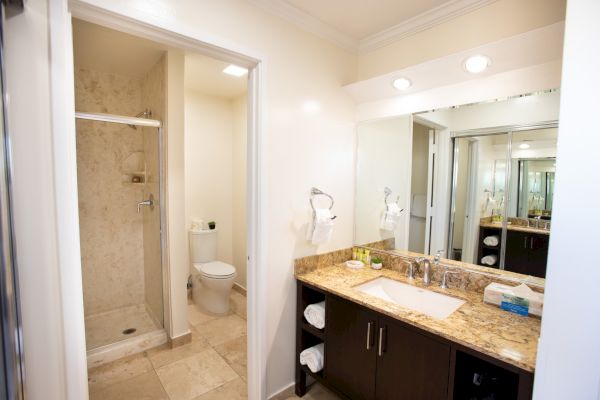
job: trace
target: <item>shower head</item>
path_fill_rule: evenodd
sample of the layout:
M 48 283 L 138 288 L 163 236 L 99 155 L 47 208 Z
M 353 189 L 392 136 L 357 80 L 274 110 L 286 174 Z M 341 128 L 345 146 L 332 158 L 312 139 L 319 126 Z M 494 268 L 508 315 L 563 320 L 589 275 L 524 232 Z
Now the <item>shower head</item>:
M 139 113 L 134 117 L 138 118 L 150 118 L 152 115 L 152 113 L 150 109 L 145 109 L 145 110 Z M 134 125 L 127 125 L 130 127 L 134 129 L 135 130 L 137 130 L 137 127 Z

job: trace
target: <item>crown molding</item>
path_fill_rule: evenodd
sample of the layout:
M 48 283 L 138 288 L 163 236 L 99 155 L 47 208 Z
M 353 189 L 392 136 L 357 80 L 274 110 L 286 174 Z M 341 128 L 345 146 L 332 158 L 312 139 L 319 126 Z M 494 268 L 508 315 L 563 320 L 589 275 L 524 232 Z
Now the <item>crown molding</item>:
M 364 53 L 380 48 L 424 30 L 428 29 L 492 3 L 498 0 L 451 0 L 441 5 L 422 13 L 399 24 L 378 33 L 369 36 L 359 41 L 359 52 Z
M 248 0 L 248 2 L 254 5 L 293 23 L 299 27 L 322 38 L 330 41 L 342 48 L 353 52 L 357 52 L 359 47 L 359 41 L 339 31 L 328 24 L 299 9 L 283 0 Z

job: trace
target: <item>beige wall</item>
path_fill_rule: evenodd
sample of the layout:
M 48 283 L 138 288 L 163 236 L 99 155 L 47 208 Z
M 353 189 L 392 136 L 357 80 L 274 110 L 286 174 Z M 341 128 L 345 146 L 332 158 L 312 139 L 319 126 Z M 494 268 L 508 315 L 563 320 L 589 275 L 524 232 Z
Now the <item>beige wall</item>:
M 499 0 L 487 6 L 373 51 L 360 55 L 358 62 L 358 80 L 363 80 L 457 52 L 472 48 L 564 20 L 565 16 L 565 0 Z
M 147 207 L 143 207 L 143 237 L 145 302 L 147 310 L 151 316 L 159 325 L 163 325 L 163 274 L 161 254 L 161 220 L 160 209 L 161 205 L 160 190 L 159 142 L 158 129 L 145 127 L 137 129 L 142 130 L 146 170 L 146 182 L 143 188 L 143 200 L 149 199 L 151 194 L 154 198 L 156 207 L 152 210 Z M 152 112 L 152 119 L 163 121 L 166 114 L 166 54 L 148 71 L 142 82 L 142 107 L 141 111 L 147 108 Z
M 245 219 L 246 129 L 246 102 L 244 97 L 234 100 L 212 96 L 192 91 L 186 91 L 185 100 L 185 179 L 186 227 L 190 227 L 193 219 L 202 219 L 206 222 L 216 221 L 218 231 L 218 260 L 234 265 L 238 274 L 236 282 L 242 286 L 246 287 L 246 259 L 245 255 L 246 227 Z
M 144 150 L 142 131 L 125 125 L 79 120 L 77 124 L 77 161 L 81 249 L 85 311 L 87 316 L 121 307 L 144 303 L 144 257 L 142 216 L 136 212 L 136 204 L 143 198 L 143 185 L 123 181 L 130 180 L 126 174 L 130 172 L 125 164 L 128 157 Z M 79 69 L 75 73 L 76 110 L 92 112 L 102 112 L 123 115 L 136 115 L 141 107 L 141 81 L 117 75 Z

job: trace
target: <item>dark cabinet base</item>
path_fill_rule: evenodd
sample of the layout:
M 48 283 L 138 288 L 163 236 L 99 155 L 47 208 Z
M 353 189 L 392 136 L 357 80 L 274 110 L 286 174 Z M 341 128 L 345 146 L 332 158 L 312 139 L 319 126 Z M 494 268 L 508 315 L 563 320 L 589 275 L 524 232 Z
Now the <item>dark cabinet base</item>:
M 420 329 L 298 281 L 296 361 L 296 395 L 302 397 L 307 391 L 307 376 L 311 376 L 343 399 L 366 400 L 408 399 L 413 400 L 488 400 L 531 400 L 533 384 L 533 374 Z M 324 369 L 318 373 L 313 373 L 299 364 L 299 354 L 304 349 L 321 342 L 325 343 Z M 303 316 L 304 308 L 310 303 L 326 300 L 326 324 L 324 332 L 308 326 Z

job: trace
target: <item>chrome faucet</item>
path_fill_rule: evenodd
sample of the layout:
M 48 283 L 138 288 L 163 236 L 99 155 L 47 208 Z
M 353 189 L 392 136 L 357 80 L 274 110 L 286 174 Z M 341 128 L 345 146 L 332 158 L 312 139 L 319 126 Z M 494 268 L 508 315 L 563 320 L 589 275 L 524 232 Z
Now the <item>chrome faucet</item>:
M 457 271 L 453 271 L 446 269 L 443 274 L 441 283 L 440 288 L 445 289 L 449 288 L 448 287 L 447 282 L 447 275 L 452 274 L 458 274 L 458 272 Z

